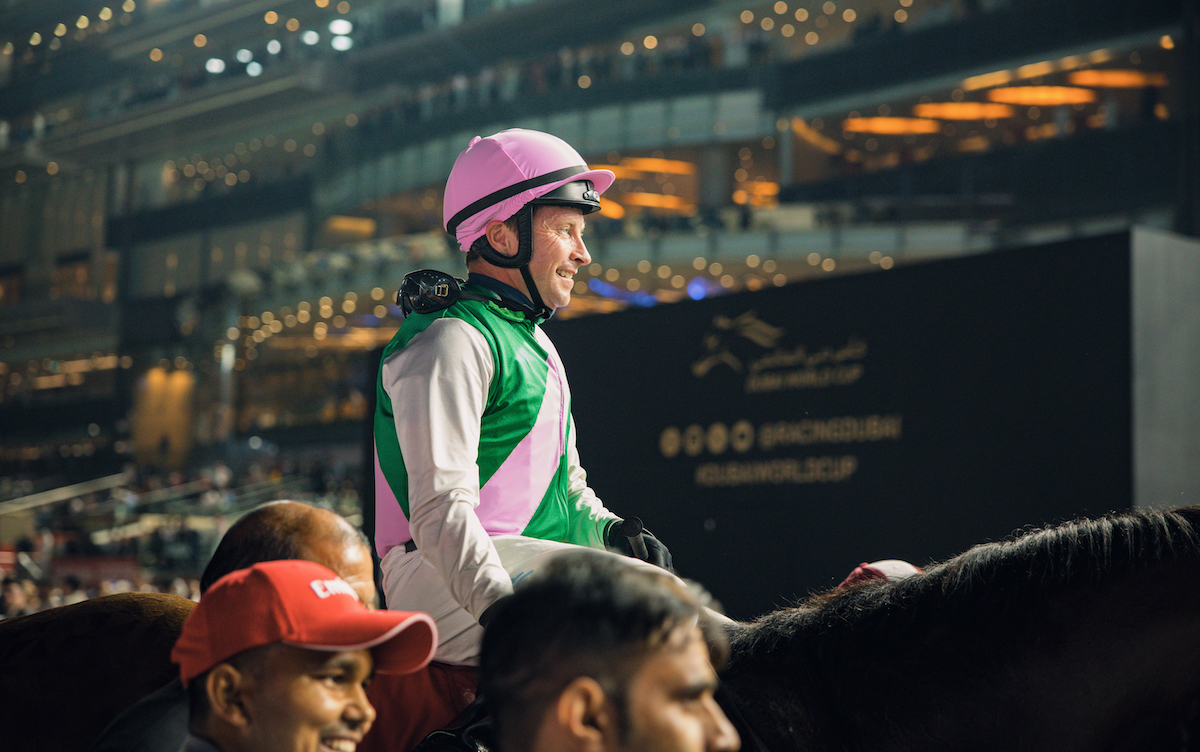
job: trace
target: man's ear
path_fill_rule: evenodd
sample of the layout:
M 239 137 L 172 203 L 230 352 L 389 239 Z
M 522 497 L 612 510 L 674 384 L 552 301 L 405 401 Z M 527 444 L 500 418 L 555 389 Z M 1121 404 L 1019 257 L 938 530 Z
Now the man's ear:
M 485 236 L 495 250 L 506 256 L 515 256 L 518 251 L 518 239 L 517 234 L 503 222 L 496 220 L 489 222 L 485 230 Z
M 603 751 L 617 736 L 617 719 L 604 691 L 592 677 L 581 676 L 573 680 L 559 696 L 554 709 L 560 730 L 572 741 L 571 749 Z
M 247 677 L 230 663 L 220 663 L 208 672 L 205 677 L 205 686 L 209 701 L 211 714 L 221 719 L 230 725 L 240 728 L 247 726 L 250 720 L 244 700 L 244 691 Z

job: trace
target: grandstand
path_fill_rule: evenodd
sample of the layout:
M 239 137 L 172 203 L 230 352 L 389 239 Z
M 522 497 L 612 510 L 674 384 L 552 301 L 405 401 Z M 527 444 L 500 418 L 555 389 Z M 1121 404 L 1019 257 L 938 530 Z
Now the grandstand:
M 885 274 L 908 265 L 1144 227 L 1200 235 L 1200 93 L 1196 3 L 1181 0 L 796 0 L 762 1 L 613 0 L 589 5 L 558 0 L 97 0 L 90 2 L 6 0 L 0 8 L 0 554 L 6 569 L 41 548 L 41 530 L 92 552 L 127 555 L 166 576 L 188 576 L 227 515 L 265 498 L 298 495 L 354 515 L 367 478 L 361 459 L 378 351 L 399 325 L 394 293 L 405 272 L 429 266 L 462 275 L 463 265 L 440 226 L 441 190 L 454 158 L 471 137 L 514 125 L 552 131 L 619 176 L 587 238 L 593 259 L 562 320 L 852 274 Z M 184 564 L 147 551 L 157 530 L 173 527 L 202 533 Z M 217 501 L 204 475 L 220 463 L 233 475 Z

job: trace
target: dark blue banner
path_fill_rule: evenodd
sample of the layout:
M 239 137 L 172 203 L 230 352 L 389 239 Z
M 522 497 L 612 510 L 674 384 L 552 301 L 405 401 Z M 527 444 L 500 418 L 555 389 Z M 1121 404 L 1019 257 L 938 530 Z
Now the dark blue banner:
M 896 557 L 922 565 L 1022 528 L 1089 513 L 1130 508 L 1132 495 L 1130 266 L 1128 234 L 904 266 L 890 271 L 829 278 L 760 291 L 552 323 L 547 328 L 569 369 L 582 463 L 594 488 L 615 513 L 638 516 L 672 549 L 679 574 L 701 581 L 736 617 L 749 617 L 838 582 L 861 562 Z

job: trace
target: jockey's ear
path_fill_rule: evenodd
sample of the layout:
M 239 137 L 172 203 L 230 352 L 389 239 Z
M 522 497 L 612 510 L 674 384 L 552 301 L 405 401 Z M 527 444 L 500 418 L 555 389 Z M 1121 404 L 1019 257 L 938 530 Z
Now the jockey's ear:
M 489 222 L 485 230 L 485 235 L 494 249 L 506 256 L 515 256 L 518 251 L 518 234 L 502 221 L 494 220 Z
M 571 750 L 598 752 L 604 749 L 606 739 L 611 740 L 614 733 L 619 730 L 613 708 L 601 686 L 592 677 L 582 676 L 571 681 L 558 697 L 553 709 L 559 730 Z
M 228 663 L 220 663 L 208 672 L 204 678 L 210 706 L 210 714 L 230 725 L 240 728 L 247 726 L 250 720 L 243 701 L 243 686 L 246 678 L 237 668 Z

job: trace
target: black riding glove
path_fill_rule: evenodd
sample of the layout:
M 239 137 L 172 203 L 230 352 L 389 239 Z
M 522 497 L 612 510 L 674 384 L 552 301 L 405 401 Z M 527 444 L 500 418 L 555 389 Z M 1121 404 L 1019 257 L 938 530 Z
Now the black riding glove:
M 671 554 L 665 545 L 643 527 L 640 518 L 633 517 L 625 520 L 617 519 L 610 522 L 605 531 L 606 548 L 610 551 L 645 560 L 670 572 L 674 572 Z

